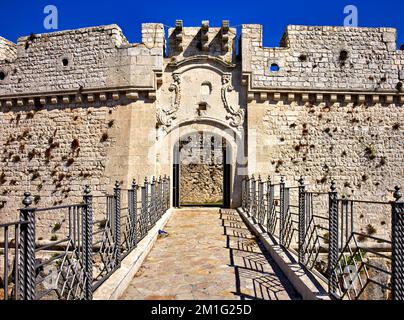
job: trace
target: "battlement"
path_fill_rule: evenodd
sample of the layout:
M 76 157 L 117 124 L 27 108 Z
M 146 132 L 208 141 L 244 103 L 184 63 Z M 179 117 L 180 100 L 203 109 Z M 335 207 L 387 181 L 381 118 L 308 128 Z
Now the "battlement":
M 162 70 L 163 46 L 152 46 L 148 43 L 130 44 L 118 26 L 114 24 L 103 26 L 93 27 L 20 37 L 16 45 L 0 40 L 0 71 L 3 76 L 0 82 L 0 95 L 6 96 L 64 92 L 71 93 L 80 90 L 104 90 L 110 88 L 124 88 L 128 90 L 155 90 L 157 83 L 153 72 Z M 3 56 L 9 59 L 1 59 Z
M 378 28 L 356 27 L 328 26 L 313 26 L 289 25 L 286 30 L 283 38 L 282 39 L 281 46 L 286 46 L 292 48 L 297 47 L 297 48 L 301 47 L 303 41 L 304 42 L 308 43 L 316 49 L 324 44 L 329 45 L 333 43 L 339 43 L 354 44 L 353 48 L 365 50 L 376 46 L 381 49 L 386 49 L 389 51 L 396 51 L 396 29 L 392 28 Z M 356 39 L 360 42 L 355 44 Z M 355 39 L 348 39 L 351 37 Z
M 58 38 L 58 37 L 66 39 L 70 37 L 74 37 L 78 43 L 81 38 L 90 35 L 96 37 L 101 34 L 109 35 L 112 39 L 121 43 L 128 43 L 127 39 L 123 34 L 121 28 L 115 24 L 107 25 L 88 27 L 69 30 L 65 30 L 53 32 L 40 34 L 32 34 L 27 36 L 23 36 L 18 38 L 17 45 L 21 46 L 25 46 L 27 41 L 32 42 L 29 44 L 34 44 L 34 39 L 36 43 L 41 42 L 41 40 L 45 42 L 52 38 Z
M 309 90 L 382 91 L 390 92 L 398 90 L 400 81 L 404 80 L 404 51 L 396 50 L 396 30 L 391 28 L 363 28 L 316 26 L 302 26 L 292 25 L 288 26 L 278 48 L 266 48 L 262 46 L 262 25 L 243 25 L 241 38 L 242 42 L 242 68 L 244 73 L 251 76 L 249 85 L 252 90 L 283 90 L 292 88 L 296 90 Z
M 202 22 L 200 27 L 183 27 L 183 23 L 182 20 L 176 20 L 176 28 L 170 28 L 168 32 L 168 56 L 177 60 L 198 55 L 207 55 L 220 58 L 229 64 L 233 63 L 235 56 L 235 52 L 236 28 L 229 28 L 229 21 L 223 19 L 221 27 L 211 27 L 208 20 Z
M 262 46 L 263 28 L 258 24 L 242 24 L 240 48 L 242 73 L 247 81 L 249 92 L 320 91 L 402 93 L 404 77 L 404 51 L 397 49 L 395 28 L 363 28 L 289 25 L 277 48 L 268 48 Z M 0 37 L 0 96 L 7 97 L 47 93 L 68 92 L 73 93 L 78 90 L 97 91 L 107 90 L 144 91 L 156 91 L 162 78 L 166 41 L 164 27 L 162 23 L 143 23 L 142 28 L 142 43 L 130 44 L 120 28 L 116 24 L 41 34 L 34 34 L 19 38 L 17 44 Z M 169 28 L 167 38 L 169 63 L 176 62 L 192 57 L 207 57 L 219 59 L 231 66 L 236 65 L 236 29 L 229 26 L 229 21 L 223 19 L 221 27 L 211 27 L 208 21 L 203 21 L 199 27 L 184 27 L 182 20 L 177 20 L 175 27 Z

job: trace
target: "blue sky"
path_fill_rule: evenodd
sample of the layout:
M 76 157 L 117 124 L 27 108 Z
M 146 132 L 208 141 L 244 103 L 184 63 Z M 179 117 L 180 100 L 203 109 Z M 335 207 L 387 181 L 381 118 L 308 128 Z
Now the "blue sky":
M 398 28 L 398 46 L 404 42 L 404 0 L 398 0 L 298 0 L 260 0 L 231 1 L 219 0 L 213 1 L 209 0 L 195 1 L 148 0 L 137 1 L 111 0 L 107 1 L 99 0 L 82 1 L 76 0 L 21 0 L 11 1 L 1 0 L 0 35 L 15 42 L 19 36 L 48 32 L 43 25 L 44 15 L 43 10 L 46 5 L 55 5 L 59 12 L 59 30 L 115 23 L 121 27 L 130 42 L 139 42 L 141 35 L 140 26 L 142 22 L 160 22 L 170 26 L 174 25 L 176 19 L 183 19 L 185 26 L 200 25 L 202 20 L 209 20 L 211 26 L 220 25 L 222 19 L 230 19 L 230 24 L 234 26 L 244 23 L 258 23 L 264 25 L 264 46 L 277 46 L 285 29 L 288 24 L 319 25 L 343 25 L 344 17 L 343 8 L 350 4 L 357 6 L 359 14 L 359 26 L 374 27 L 388 26 Z

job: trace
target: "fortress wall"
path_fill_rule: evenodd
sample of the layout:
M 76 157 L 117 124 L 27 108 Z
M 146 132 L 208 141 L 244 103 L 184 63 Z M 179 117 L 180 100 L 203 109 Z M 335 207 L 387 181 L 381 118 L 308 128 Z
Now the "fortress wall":
M 0 81 L 0 222 L 17 219 L 24 192 L 29 191 L 35 200 L 34 205 L 40 208 L 62 204 L 81 203 L 85 184 L 90 184 L 94 195 L 111 193 L 116 179 L 124 189 L 130 186 L 133 178 L 140 180 L 155 173 L 155 162 L 154 151 L 150 152 L 155 140 L 154 130 L 156 121 L 156 114 L 153 93 L 156 89 L 156 73 L 161 72 L 163 61 L 163 47 L 159 44 L 129 44 L 118 26 L 111 25 L 58 32 L 19 38 L 17 47 L 17 59 L 0 62 L 0 70 L 7 76 Z M 144 41 L 148 40 L 149 28 L 161 30 L 164 39 L 164 31 L 161 24 L 144 24 Z M 50 214 L 41 221 L 50 225 L 55 222 Z M 68 59 L 68 66 L 63 66 L 63 58 Z
M 134 87 L 138 89 L 155 90 L 154 70 L 161 70 L 162 66 L 163 52 L 162 48 L 147 47 L 143 44 L 129 44 L 118 26 L 114 25 L 105 26 L 79 29 L 45 34 L 33 35 L 19 38 L 17 46 L 17 59 L 13 62 L 0 61 L 0 71 L 6 74 L 6 78 L 0 81 L 0 95 L 33 94 L 65 91 L 76 92 L 82 90 L 123 88 Z
M 0 88 L 0 94 L 56 91 L 70 89 L 78 90 L 80 86 L 98 88 L 106 85 L 108 69 L 107 58 L 115 55 L 117 50 L 112 35 L 119 32 L 119 27 L 111 25 L 112 26 L 88 28 L 22 37 L 18 39 L 17 50 L 18 61 L 8 64 L 0 64 L 0 68 L 8 68 L 8 77 L 2 84 Z M 68 65 L 63 66 L 63 59 L 68 59 Z
M 396 49 L 396 30 L 391 28 L 354 28 L 340 27 L 288 26 L 279 48 L 266 48 L 262 46 L 262 25 L 242 25 L 242 64 L 243 72 L 251 75 L 251 89 L 276 89 L 331 90 L 349 91 L 354 90 L 398 92 L 396 85 L 404 80 L 404 52 Z M 271 72 L 269 67 L 273 64 L 277 64 L 281 69 L 277 72 Z M 341 51 L 347 51 L 346 60 L 341 59 Z
M 81 201 L 85 183 L 90 183 L 94 191 L 102 191 L 111 181 L 103 176 L 105 169 L 108 147 L 115 143 L 112 139 L 101 143 L 102 134 L 108 131 L 108 121 L 113 118 L 109 113 L 110 108 L 105 106 L 95 108 L 79 107 L 72 105 L 68 107 L 50 106 L 40 110 L 28 107 L 17 110 L 0 109 L 0 147 L 2 151 L 0 166 L 0 196 L 4 206 L 0 211 L 1 221 L 8 221 L 17 218 L 24 192 L 29 191 L 35 199 L 35 206 L 42 207 Z
M 299 176 L 305 176 L 309 190 L 329 191 L 331 179 L 336 179 L 339 195 L 354 199 L 363 199 L 379 201 L 391 201 L 395 185 L 403 183 L 403 144 L 401 139 L 403 132 L 403 108 L 404 52 L 396 49 L 396 30 L 389 28 L 364 28 L 288 26 L 279 48 L 266 48 L 262 46 L 262 25 L 243 25 L 241 38 L 242 68 L 248 88 L 248 150 L 249 172 L 272 176 L 277 184 L 280 175 L 284 175 L 289 185 L 296 186 Z M 372 226 L 380 233 L 390 230 L 391 212 L 390 206 L 368 207 L 359 204 L 355 212 L 355 223 L 357 230 L 365 232 L 368 225 Z M 278 65 L 279 71 L 270 71 L 271 64 Z M 326 213 L 326 198 L 322 204 Z
M 32 107 L 10 108 L 0 107 L 0 222 L 11 221 L 18 218 L 18 208 L 22 207 L 23 192 L 29 191 L 35 200 L 33 205 L 40 208 L 50 206 L 77 203 L 81 203 L 85 184 L 90 184 L 93 195 L 111 194 L 116 179 L 124 189 L 130 186 L 133 178 L 139 179 L 154 173 L 154 157 L 149 164 L 146 159 L 152 142 L 147 140 L 147 133 L 155 122 L 155 112 L 148 112 L 154 108 L 153 104 L 140 100 L 130 103 L 123 98 L 117 103 L 95 101 L 91 104 L 48 105 L 39 109 Z M 52 218 L 50 214 L 42 220 L 52 224 Z
M 336 179 L 339 195 L 354 199 L 363 199 L 379 201 L 391 201 L 395 185 L 404 183 L 403 125 L 404 110 L 402 106 L 380 104 L 354 107 L 343 103 L 333 104 L 328 102 L 309 104 L 298 101 L 292 103 L 268 101 L 264 103 L 253 101 L 248 105 L 249 151 L 249 173 L 261 173 L 265 181 L 270 174 L 278 184 L 280 175 L 284 175 L 289 186 L 297 186 L 299 177 L 304 176 L 309 191 L 329 191 L 331 180 Z M 390 223 L 391 209 L 387 205 L 383 209 L 379 208 L 356 210 L 356 218 L 359 228 L 365 228 L 369 223 L 379 230 L 389 230 L 388 226 L 381 226 Z

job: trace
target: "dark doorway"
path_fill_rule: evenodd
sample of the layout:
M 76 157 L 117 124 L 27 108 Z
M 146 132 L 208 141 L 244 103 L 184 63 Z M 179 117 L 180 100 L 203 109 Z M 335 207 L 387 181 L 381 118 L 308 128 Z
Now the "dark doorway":
M 230 208 L 231 167 L 228 146 L 225 139 L 217 135 L 211 133 L 201 132 L 196 132 L 181 138 L 174 148 L 173 167 L 173 207 L 192 206 L 213 206 L 226 208 Z
M 223 150 L 224 165 L 223 176 L 223 208 L 230 208 L 230 195 L 231 189 L 230 191 L 231 181 L 231 165 L 229 160 L 227 156 L 227 147 L 225 146 L 224 145 Z
M 179 153 L 174 150 L 173 172 L 173 207 L 178 207 L 180 206 L 179 197 L 179 168 L 180 170 L 179 163 Z

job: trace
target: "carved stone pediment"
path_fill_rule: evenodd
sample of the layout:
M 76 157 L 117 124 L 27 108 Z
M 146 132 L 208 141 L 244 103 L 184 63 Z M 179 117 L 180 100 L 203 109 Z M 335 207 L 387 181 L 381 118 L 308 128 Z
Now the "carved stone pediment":
M 217 121 L 227 122 L 229 126 L 239 129 L 243 126 L 245 114 L 245 110 L 240 107 L 237 102 L 238 98 L 238 94 L 232 84 L 232 72 L 229 66 L 224 66 L 215 61 L 195 60 L 183 64 L 172 71 L 172 84 L 166 81 L 167 85 L 162 88 L 160 101 L 161 105 L 157 107 L 157 114 L 158 126 L 167 132 L 174 123 L 179 123 L 189 120 L 197 120 L 203 118 L 217 119 Z M 167 74 L 168 81 L 170 76 Z
M 225 117 L 231 120 L 230 125 L 235 127 L 239 127 L 242 126 L 244 121 L 245 111 L 238 106 L 236 107 L 230 104 L 228 98 L 228 93 L 233 91 L 234 89 L 231 83 L 231 74 L 223 74 L 222 79 L 222 84 L 221 95 L 223 103 L 225 108 L 229 114 Z
M 172 121 L 176 119 L 176 112 L 180 109 L 181 93 L 181 89 L 180 85 L 181 83 L 181 79 L 179 74 L 174 73 L 172 76 L 173 77 L 173 81 L 170 86 L 169 90 L 174 93 L 171 99 L 171 105 L 167 107 L 162 107 L 157 110 L 157 120 L 159 125 L 163 126 L 165 130 L 172 124 Z

